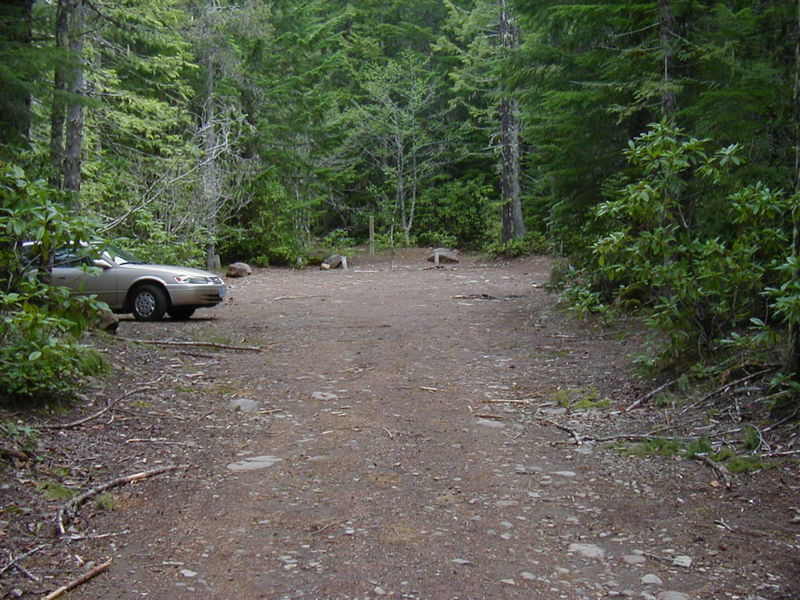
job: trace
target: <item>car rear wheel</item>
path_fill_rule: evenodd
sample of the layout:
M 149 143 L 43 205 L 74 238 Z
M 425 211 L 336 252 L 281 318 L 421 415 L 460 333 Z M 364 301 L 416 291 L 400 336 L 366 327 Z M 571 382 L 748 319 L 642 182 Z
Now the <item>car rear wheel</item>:
M 194 306 L 172 306 L 168 311 L 169 316 L 176 320 L 186 320 L 190 318 L 194 313 L 196 309 Z
M 169 305 L 169 301 L 165 291 L 155 284 L 142 284 L 134 290 L 131 305 L 134 318 L 140 321 L 157 321 L 162 319 Z

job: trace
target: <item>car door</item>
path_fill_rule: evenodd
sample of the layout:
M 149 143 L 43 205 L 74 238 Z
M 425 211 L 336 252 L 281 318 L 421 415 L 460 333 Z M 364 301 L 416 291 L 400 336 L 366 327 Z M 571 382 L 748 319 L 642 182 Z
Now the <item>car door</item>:
M 89 256 L 73 248 L 64 248 L 56 251 L 54 255 L 54 265 L 52 271 L 52 280 L 55 285 L 68 287 L 73 294 L 96 295 L 99 300 L 106 303 L 112 308 L 118 308 L 120 304 L 119 292 L 117 284 L 117 275 L 114 268 L 92 269 L 92 272 L 87 272 L 86 267 L 93 266 Z

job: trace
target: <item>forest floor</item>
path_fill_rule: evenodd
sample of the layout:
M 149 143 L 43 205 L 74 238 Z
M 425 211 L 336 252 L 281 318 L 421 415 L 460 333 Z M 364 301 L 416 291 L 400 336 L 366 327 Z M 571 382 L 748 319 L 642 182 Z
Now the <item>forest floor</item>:
M 22 425 L 60 424 L 60 428 L 39 430 L 34 459 L 5 458 L 0 491 L 0 598 L 40 598 L 101 564 L 104 571 L 63 596 L 72 599 L 312 599 L 595 599 L 619 597 L 666 600 L 707 599 L 785 599 L 800 598 L 800 467 L 787 456 L 754 473 L 726 475 L 700 460 L 650 454 L 634 444 L 660 429 L 663 435 L 739 435 L 748 416 L 745 390 L 734 408 L 715 405 L 713 395 L 688 411 L 650 399 L 629 410 L 652 386 L 631 376 L 631 359 L 642 339 L 634 322 L 607 327 L 568 318 L 545 288 L 553 260 L 537 257 L 505 263 L 486 263 L 467 255 L 461 263 L 434 270 L 419 250 L 374 260 L 352 259 L 349 271 L 263 269 L 248 278 L 231 280 L 227 301 L 185 322 L 139 323 L 124 317 L 117 335 L 95 339 L 114 367 L 111 376 L 91 382 L 84 403 L 0 415 Z M 794 450 L 796 427 L 760 430 L 774 452 Z M 60 513 L 65 535 L 55 533 L 59 510 L 74 491 L 94 491 L 75 510 Z M 100 492 L 101 484 L 142 472 L 142 479 Z M 62 426 L 99 412 L 111 402 L 117 404 L 81 424 Z

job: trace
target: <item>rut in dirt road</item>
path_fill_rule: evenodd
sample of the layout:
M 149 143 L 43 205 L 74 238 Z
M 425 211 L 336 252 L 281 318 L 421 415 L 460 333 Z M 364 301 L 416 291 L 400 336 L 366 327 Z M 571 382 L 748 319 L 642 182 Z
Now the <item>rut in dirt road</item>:
M 130 510 L 106 518 L 127 520 L 129 533 L 110 547 L 115 561 L 109 576 L 75 592 L 74 598 L 333 599 L 587 599 L 621 597 L 670 599 L 755 597 L 776 598 L 791 586 L 774 562 L 749 561 L 745 569 L 720 557 L 720 534 L 712 528 L 699 530 L 696 520 L 706 522 L 720 492 L 693 479 L 702 468 L 685 462 L 632 459 L 590 444 L 575 446 L 564 432 L 542 423 L 566 415 L 555 399 L 559 390 L 581 390 L 612 405 L 593 419 L 613 419 L 614 397 L 630 364 L 625 340 L 566 321 L 545 289 L 550 261 L 540 258 L 502 267 L 470 264 L 440 271 L 413 265 L 334 272 L 263 271 L 233 286 L 230 300 L 209 320 L 186 324 L 194 336 L 266 345 L 267 353 L 228 355 L 214 363 L 214 378 L 186 404 L 186 435 L 196 449 L 178 458 L 195 466 L 184 475 L 148 483 L 131 501 Z M 732 554 L 749 542 L 728 538 L 725 551 Z M 125 322 L 121 329 L 147 331 L 141 324 Z

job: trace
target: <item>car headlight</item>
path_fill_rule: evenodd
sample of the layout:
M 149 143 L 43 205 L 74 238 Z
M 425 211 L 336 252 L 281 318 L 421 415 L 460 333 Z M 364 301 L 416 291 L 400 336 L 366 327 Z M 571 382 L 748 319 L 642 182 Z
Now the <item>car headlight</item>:
M 177 283 L 188 284 L 207 284 L 212 283 L 208 277 L 195 275 L 189 276 L 175 276 L 174 278 Z

